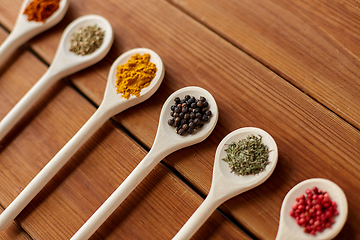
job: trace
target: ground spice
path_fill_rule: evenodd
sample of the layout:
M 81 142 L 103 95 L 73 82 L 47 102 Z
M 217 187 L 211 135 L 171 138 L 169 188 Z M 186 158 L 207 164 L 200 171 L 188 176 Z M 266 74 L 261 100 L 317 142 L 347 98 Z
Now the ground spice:
M 306 189 L 305 193 L 295 199 L 296 203 L 293 205 L 289 215 L 296 219 L 297 224 L 304 228 L 304 232 L 312 235 L 316 235 L 316 232 L 321 232 L 327 228 L 331 228 L 335 221 L 334 218 L 335 216 L 339 215 L 336 202 L 332 201 L 328 193 L 318 189 L 316 186 L 311 189 Z
M 155 64 L 150 62 L 150 54 L 146 54 L 140 55 L 141 54 L 136 54 L 131 57 L 126 64 L 121 65 L 117 67 L 116 80 L 117 93 L 122 94 L 121 96 L 126 99 L 129 99 L 130 95 L 135 95 L 133 96 L 139 97 L 142 89 L 149 86 L 153 78 L 155 77 L 157 69 Z
M 24 11 L 24 14 L 28 15 L 28 16 L 27 20 L 30 21 L 43 22 L 50 16 L 59 8 L 59 4 L 60 0 L 34 0 L 28 5 Z
M 263 143 L 261 136 L 257 137 L 251 134 L 250 136 L 237 142 L 232 142 L 225 151 L 227 152 L 227 156 L 224 158 L 222 160 L 228 163 L 231 171 L 238 175 L 254 175 L 259 173 L 265 170 L 265 168 L 269 162 L 268 160 L 269 152 L 268 146 Z
M 87 55 L 92 53 L 97 49 L 100 47 L 103 42 L 104 36 L 104 32 L 101 28 L 96 25 L 92 26 L 88 26 L 80 28 L 73 34 L 70 40 L 70 51 L 71 51 L 78 55 Z

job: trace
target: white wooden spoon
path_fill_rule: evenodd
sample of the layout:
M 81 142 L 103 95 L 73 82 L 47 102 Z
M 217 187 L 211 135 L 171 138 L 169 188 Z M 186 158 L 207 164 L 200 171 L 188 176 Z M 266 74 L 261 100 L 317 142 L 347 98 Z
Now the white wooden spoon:
M 109 51 L 113 42 L 114 37 L 112 28 L 109 22 L 103 17 L 96 15 L 86 15 L 75 20 L 67 26 L 63 33 L 53 61 L 49 68 L 45 73 L 30 90 L 29 90 L 0 122 L 0 142 L 5 136 L 47 90 L 54 84 L 62 78 L 88 67 L 103 59 Z M 77 55 L 69 50 L 70 48 L 70 40 L 74 32 L 76 32 L 81 27 L 92 26 L 97 24 L 105 33 L 102 45 L 94 52 L 88 55 Z
M 23 13 L 25 9 L 33 0 L 25 0 L 22 5 L 15 24 L 13 29 L 8 36 L 0 46 L 0 64 L 16 49 L 23 44 L 38 34 L 52 27 L 62 20 L 67 11 L 69 7 L 69 0 L 61 0 L 59 4 L 59 8 L 50 16 L 43 22 L 28 21 L 27 18 L 28 16 Z
M 26 206 L 37 194 L 69 160 L 75 153 L 109 118 L 118 113 L 139 103 L 144 101 L 154 94 L 161 84 L 164 77 L 164 66 L 160 57 L 153 50 L 142 48 L 138 48 L 126 52 L 116 59 L 112 65 L 109 74 L 106 89 L 102 103 L 94 114 L 74 136 L 53 158 L 38 174 L 8 207 L 4 211 L 0 216 L 0 230 L 3 230 Z M 139 97 L 132 96 L 128 99 L 125 99 L 116 93 L 116 76 L 117 66 L 124 64 L 136 53 L 142 54 L 149 53 L 151 57 L 150 61 L 155 64 L 157 68 L 157 72 L 150 85 L 142 90 Z
M 208 195 L 203 202 L 181 229 L 174 237 L 173 240 L 181 240 L 190 239 L 193 235 L 210 216 L 216 208 L 229 199 L 237 195 L 253 188 L 264 182 L 273 172 L 277 163 L 278 157 L 278 151 L 277 146 L 273 138 L 266 132 L 258 128 L 250 127 L 245 127 L 234 131 L 229 134 L 221 141 L 216 150 L 215 159 L 213 170 L 212 184 Z M 255 175 L 239 176 L 230 172 L 229 164 L 222 160 L 227 154 L 225 151 L 230 143 L 244 139 L 251 134 L 255 136 L 261 135 L 263 143 L 268 146 L 270 152 L 268 157 L 269 162 L 264 171 Z
M 164 104 L 161 111 L 157 133 L 152 148 L 142 161 L 138 165 L 124 181 L 90 218 L 76 233 L 71 239 L 72 240 L 88 239 L 116 209 L 136 187 L 160 161 L 168 155 L 182 148 L 201 142 L 207 138 L 215 127 L 218 119 L 218 111 L 216 102 L 212 95 L 207 91 L 199 87 L 192 87 L 184 87 L 170 95 Z M 195 134 L 183 136 L 176 134 L 175 129 L 168 125 L 167 121 L 170 117 L 170 108 L 174 103 L 175 97 L 180 97 L 182 100 L 187 95 L 193 96 L 198 99 L 202 96 L 205 97 L 209 104 L 212 116 L 208 122 L 198 131 Z
M 314 178 L 303 181 L 299 183 L 290 190 L 285 197 L 282 204 L 280 216 L 280 222 L 276 238 L 276 240 L 285 240 L 289 239 L 298 240 L 318 240 L 322 239 L 324 240 L 328 240 L 332 239 L 336 237 L 343 227 L 347 219 L 348 211 L 348 205 L 346 197 L 344 193 L 340 187 L 333 182 L 329 180 L 320 178 Z M 296 220 L 289 215 L 290 211 L 295 203 L 295 198 L 300 196 L 305 193 L 305 189 L 313 189 L 311 188 L 316 187 L 320 190 L 328 192 L 330 196 L 331 200 L 336 202 L 339 215 L 335 217 L 335 222 L 331 228 L 327 228 L 321 233 L 317 232 L 315 236 L 307 233 L 304 233 L 303 228 L 296 223 Z

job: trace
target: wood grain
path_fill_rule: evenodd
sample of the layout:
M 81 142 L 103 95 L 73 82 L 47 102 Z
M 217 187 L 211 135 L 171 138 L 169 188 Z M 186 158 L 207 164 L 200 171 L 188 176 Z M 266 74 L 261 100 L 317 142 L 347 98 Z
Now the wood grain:
M 108 121 L 74 156 L 21 213 L 16 220 L 32 239 L 69 239 L 127 176 L 147 152 L 139 146 L 128 136 Z M 26 185 L 78 130 L 93 113 L 95 109 L 87 100 L 62 81 L 60 81 L 44 96 L 5 139 L 1 142 L 0 157 L 0 202 L 3 207 L 7 207 Z M 161 165 L 159 165 L 97 232 L 91 239 L 126 239 L 133 238 L 140 239 L 145 235 L 150 239 L 171 238 L 179 229 L 194 209 L 200 205 L 203 199 Z M 30 52 L 22 50 L 19 55 L 0 75 L 0 101 L 2 105 L 0 115 L 0 119 L 45 71 L 47 67 Z M 218 212 L 215 212 L 194 238 L 199 239 L 237 238 L 250 239 L 237 227 Z M 12 223 L 3 234 L 4 239 L 12 239 L 22 233 L 16 233 Z M 1 31 L 1 40 L 6 35 Z M 207 229 L 214 229 L 209 234 Z
M 253 57 L 309 95 L 356 127 L 360 127 L 360 113 L 359 109 L 360 97 L 358 93 L 360 89 L 360 63 L 359 59 L 360 48 L 357 43 L 360 39 L 360 31 L 358 24 L 360 17 L 357 0 L 349 1 L 284 1 L 280 0 L 268 1 L 258 0 L 230 1 L 222 2 L 214 0 L 199 1 L 177 0 L 170 0 L 175 4 L 209 28 L 216 32 L 224 38 Z
M 307 178 L 316 177 L 324 177 L 332 180 L 344 188 L 345 192 L 350 195 L 359 182 L 357 171 L 359 167 L 355 160 L 360 156 L 356 148 L 359 138 L 358 132 L 341 119 L 247 55 L 238 50 L 188 17 L 181 15 L 170 6 L 166 5 L 155 7 L 149 3 L 145 9 L 149 12 L 153 7 L 152 15 L 158 15 L 162 11 L 161 20 L 167 24 L 157 32 L 157 38 L 162 39 L 172 39 L 167 42 L 161 42 L 161 47 L 153 43 L 152 47 L 162 56 L 166 66 L 166 77 L 162 86 L 150 101 L 119 115 L 117 119 L 136 136 L 144 142 L 148 137 L 141 127 L 154 135 L 156 130 L 152 125 L 157 125 L 157 118 L 161 104 L 171 92 L 180 87 L 195 84 L 204 87 L 210 91 L 218 102 L 220 113 L 219 123 L 211 137 L 203 143 L 174 154 L 165 160 L 167 164 L 181 173 L 187 180 L 204 194 L 209 191 L 214 152 L 221 139 L 229 132 L 243 126 L 257 126 L 266 130 L 276 138 L 280 151 L 280 161 L 274 175 L 263 185 L 230 201 L 224 205 L 227 212 L 258 237 L 262 239 L 275 238 L 279 212 L 282 200 L 288 190 L 297 183 Z M 137 34 L 152 33 L 151 27 L 136 24 L 143 13 L 139 10 L 138 14 L 134 13 L 127 32 L 120 30 L 126 37 L 121 39 L 123 43 L 135 38 Z M 85 73 L 78 77 L 73 81 L 82 89 L 93 92 Z M 353 236 L 356 223 L 350 220 L 346 228 L 339 237 L 340 240 L 346 236 Z M 351 209 L 357 209 L 358 195 L 349 199 Z M 266 225 L 262 224 L 264 216 L 271 220 Z M 149 46 L 150 40 L 142 39 L 144 46 Z M 152 139 L 151 135 L 146 145 L 151 146 Z M 351 180 L 346 177 L 353 173 Z M 326 169 L 320 173 L 318 169 Z M 125 34 L 131 34 L 130 38 Z
M 3 240 L 29 240 L 31 239 L 24 230 L 22 230 L 16 222 L 12 222 L 5 230 L 0 232 L 0 239 Z M 3 212 L 3 209 L 2 210 Z

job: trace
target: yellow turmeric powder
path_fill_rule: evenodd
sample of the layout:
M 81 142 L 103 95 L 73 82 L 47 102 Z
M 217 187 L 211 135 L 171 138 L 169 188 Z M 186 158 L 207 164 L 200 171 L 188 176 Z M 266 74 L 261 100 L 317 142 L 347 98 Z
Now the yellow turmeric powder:
M 129 99 L 130 95 L 135 95 L 133 96 L 139 97 L 142 89 L 149 86 L 153 78 L 155 77 L 157 69 L 155 64 L 150 62 L 150 54 L 145 54 L 141 55 L 137 53 L 131 57 L 126 64 L 121 65 L 117 67 L 116 80 L 117 93 L 122 94 L 122 98 Z

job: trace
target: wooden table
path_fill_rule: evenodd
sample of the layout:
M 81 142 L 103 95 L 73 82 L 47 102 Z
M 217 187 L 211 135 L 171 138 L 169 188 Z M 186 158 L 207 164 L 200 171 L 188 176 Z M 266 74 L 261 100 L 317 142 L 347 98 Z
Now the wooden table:
M 109 69 L 113 61 L 122 53 L 132 48 L 147 47 L 157 52 L 164 62 L 166 71 L 164 80 L 158 91 L 148 100 L 115 116 L 99 129 L 21 213 L 12 224 L 0 233 L 1 239 L 69 239 L 124 180 L 148 152 L 152 145 L 156 133 L 161 107 L 171 93 L 183 87 L 194 85 L 205 88 L 215 97 L 220 111 L 218 123 L 212 134 L 203 142 L 176 152 L 163 159 L 156 167 L 98 230 L 91 239 L 171 239 L 203 201 L 210 188 L 215 151 L 222 138 L 232 131 L 247 126 L 262 128 L 273 136 L 278 146 L 279 158 L 275 171 L 265 183 L 226 202 L 219 207 L 192 238 L 197 239 L 275 239 L 278 226 L 281 203 L 287 192 L 296 184 L 306 179 L 319 177 L 331 180 L 343 189 L 348 199 L 349 213 L 347 222 L 336 239 L 360 239 L 360 149 L 360 46 L 360 5 L 359 1 L 321 0 L 284 1 L 238 0 L 221 1 L 215 0 L 122 1 L 72 0 L 65 18 L 53 28 L 37 36 L 17 51 L 0 68 L 0 120 L 45 72 L 53 58 L 63 30 L 73 19 L 88 14 L 98 14 L 107 18 L 114 29 L 115 41 L 108 55 L 98 64 L 62 80 L 51 88 L 0 144 L 0 205 L 5 209 L 46 164 L 74 135 L 95 111 L 102 99 Z M 22 0 L 3 0 L 0 6 L 0 44 L 13 28 Z

